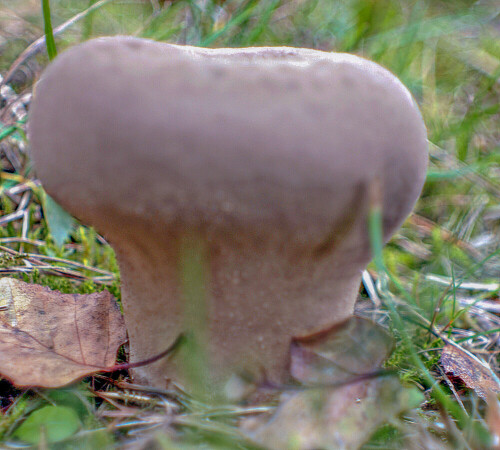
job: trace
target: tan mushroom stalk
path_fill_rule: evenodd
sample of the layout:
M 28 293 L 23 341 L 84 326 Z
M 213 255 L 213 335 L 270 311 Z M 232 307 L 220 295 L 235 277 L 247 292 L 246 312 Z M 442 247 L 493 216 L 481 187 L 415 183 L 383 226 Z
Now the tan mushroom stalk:
M 204 49 L 123 37 L 95 39 L 66 51 L 50 65 L 39 81 L 30 114 L 29 130 L 36 170 L 47 192 L 70 212 L 105 235 L 115 249 L 121 269 L 123 305 L 129 335 L 132 360 L 143 360 L 166 349 L 184 330 L 182 291 L 178 264 L 186 242 L 202 242 L 206 258 L 206 326 L 209 366 L 206 376 L 211 383 L 223 383 L 234 371 L 265 372 L 273 382 L 286 380 L 290 339 L 328 328 L 352 315 L 362 271 L 371 259 L 367 221 L 371 183 L 381 181 L 384 237 L 387 241 L 410 212 L 423 186 L 427 160 L 426 130 L 417 107 L 407 89 L 390 73 L 376 64 L 356 56 L 290 48 Z M 163 387 L 169 377 L 180 380 L 178 354 L 134 371 L 139 381 Z

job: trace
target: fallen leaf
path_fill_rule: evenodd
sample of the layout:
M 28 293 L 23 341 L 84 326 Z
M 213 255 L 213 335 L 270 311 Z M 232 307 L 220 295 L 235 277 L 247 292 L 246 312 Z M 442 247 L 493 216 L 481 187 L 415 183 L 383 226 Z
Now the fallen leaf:
M 404 411 L 418 406 L 423 401 L 423 395 L 415 389 L 405 389 L 394 376 L 356 382 L 337 389 L 315 389 L 293 394 L 287 394 L 271 419 L 263 423 L 254 422 L 247 432 L 254 441 L 266 448 L 277 450 L 288 448 L 295 448 L 303 450 L 313 450 L 326 448 L 339 449 L 356 449 L 369 439 L 375 430 Z
M 500 393 L 500 381 L 488 364 L 480 360 L 470 353 L 454 345 L 446 344 L 441 353 L 440 363 L 446 372 L 458 378 L 469 388 L 474 390 L 481 398 L 486 399 L 490 392 Z
M 291 365 L 290 369 L 292 376 L 301 382 L 310 384 L 337 383 L 377 370 L 392 351 L 394 341 L 385 329 L 368 320 L 356 316 L 327 331 L 304 337 L 294 339 L 291 345 Z
M 14 436 L 21 440 L 34 445 L 45 443 L 54 443 L 65 439 L 73 435 L 81 427 L 81 422 L 78 416 L 74 410 L 68 407 L 60 406 L 46 406 L 31 413 L 25 421 L 15 431 Z
M 296 392 L 283 394 L 281 402 L 275 414 L 269 419 L 258 418 L 247 421 L 243 426 L 244 431 L 259 444 L 271 449 L 295 448 L 306 449 L 331 448 L 357 448 L 370 438 L 375 430 L 398 415 L 403 411 L 419 405 L 424 397 L 415 389 L 404 389 L 398 379 L 380 371 L 380 366 L 389 355 L 393 347 L 392 339 L 383 328 L 368 320 L 354 317 L 349 320 L 325 332 L 294 340 L 291 347 L 291 374 L 303 384 Z
M 92 373 L 109 369 L 114 365 L 118 348 L 126 341 L 126 333 L 123 319 L 118 306 L 112 295 L 106 291 L 86 295 L 72 294 L 63 294 L 45 287 L 26 283 L 10 278 L 1 278 L 0 283 L 0 374 L 10 380 L 17 386 L 61 387 Z

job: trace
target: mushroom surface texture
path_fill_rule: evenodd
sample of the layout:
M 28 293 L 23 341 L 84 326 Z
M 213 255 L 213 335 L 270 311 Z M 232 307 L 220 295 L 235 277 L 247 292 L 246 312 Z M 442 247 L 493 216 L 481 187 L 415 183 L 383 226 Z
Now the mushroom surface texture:
M 398 79 L 377 64 L 356 56 L 297 48 L 207 49 L 161 43 L 124 36 L 94 39 L 69 49 L 52 62 L 39 80 L 30 113 L 29 132 L 36 171 L 46 191 L 68 211 L 104 235 L 115 249 L 121 272 L 123 309 L 130 340 L 131 361 L 141 361 L 160 353 L 183 333 L 200 331 L 189 327 L 204 327 L 206 367 L 202 376 L 208 386 L 221 386 L 235 373 L 244 372 L 279 382 L 287 380 L 291 339 L 326 330 L 351 316 L 362 273 L 371 258 L 368 225 L 371 191 L 375 183 L 380 187 L 384 240 L 388 240 L 413 208 L 423 186 L 428 158 L 425 126 L 414 99 Z M 134 370 L 136 381 L 163 387 L 169 378 L 188 384 L 182 347 L 167 358 Z M 188 310 L 184 272 L 201 258 L 204 300 Z M 190 321 L 188 316 L 199 313 L 203 318 Z

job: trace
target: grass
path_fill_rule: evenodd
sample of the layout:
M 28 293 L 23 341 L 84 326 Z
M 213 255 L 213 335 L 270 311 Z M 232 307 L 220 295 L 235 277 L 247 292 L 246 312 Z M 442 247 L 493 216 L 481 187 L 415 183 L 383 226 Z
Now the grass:
M 427 124 L 430 144 L 430 161 L 426 185 L 413 214 L 387 247 L 381 248 L 378 229 L 380 218 L 374 203 L 371 228 L 375 259 L 368 271 L 377 288 L 361 290 L 359 313 L 375 317 L 394 334 L 396 346 L 385 367 L 396 370 L 403 385 L 415 386 L 423 394 L 424 402 L 375 431 L 365 448 L 429 447 L 430 443 L 446 448 L 488 448 L 491 431 L 500 434 L 499 425 L 488 421 L 494 407 L 440 369 L 439 350 L 450 341 L 463 346 L 498 372 L 498 343 L 500 320 L 496 312 L 500 266 L 500 127 L 500 23 L 495 2 L 363 0 L 333 2 L 328 0 L 260 1 L 108 1 L 43 1 L 43 12 L 39 2 L 6 0 L 0 9 L 0 45 L 0 71 L 4 75 L 27 46 L 48 31 L 47 50 L 50 57 L 83 40 L 100 35 L 127 34 L 192 45 L 211 46 L 289 45 L 355 53 L 372 59 L 393 71 L 414 94 Z M 36 390 L 20 391 L 1 381 L 0 439 L 8 446 L 17 428 L 31 413 L 49 405 L 69 406 L 78 412 L 82 429 L 65 444 L 102 448 L 131 440 L 134 432 L 151 430 L 151 439 L 161 448 L 180 448 L 203 444 L 211 448 L 257 448 L 234 426 L 239 418 L 254 413 L 253 407 L 205 405 L 181 392 L 126 391 L 123 375 L 114 378 L 94 377 L 68 389 L 53 391 Z M 11 119 L 5 106 L 0 111 L 0 143 L 10 148 L 2 156 L 0 263 L 2 272 L 71 292 L 87 292 L 107 288 L 119 297 L 119 274 L 113 252 L 96 232 L 78 224 L 71 224 L 64 246 L 57 246 L 44 214 L 43 196 L 34 179 L 26 153 L 18 149 L 25 145 L 24 120 Z M 33 81 L 48 62 L 47 52 L 32 53 L 10 80 L 14 88 L 13 100 L 32 89 Z M 49 13 L 55 29 L 66 21 L 71 25 L 51 39 Z M 71 19 L 94 4 L 94 8 L 75 21 Z M 172 426 L 156 427 L 168 415 Z M 22 264 L 28 252 L 32 270 Z

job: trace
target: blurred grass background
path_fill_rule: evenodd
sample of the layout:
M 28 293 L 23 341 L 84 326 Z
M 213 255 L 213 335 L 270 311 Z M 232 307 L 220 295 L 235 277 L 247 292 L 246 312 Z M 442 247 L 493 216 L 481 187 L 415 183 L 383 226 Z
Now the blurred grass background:
M 375 318 L 395 334 L 396 347 L 386 366 L 396 370 L 404 384 L 415 386 L 426 396 L 422 403 L 377 431 L 365 448 L 424 448 L 427 436 L 437 448 L 474 448 L 474 432 L 459 422 L 457 427 L 451 405 L 459 405 L 468 421 L 486 426 L 486 415 L 493 410 L 471 390 L 445 375 L 437 360 L 445 339 L 454 339 L 498 372 L 500 326 L 498 297 L 500 272 L 500 9 L 497 1 L 367 0 L 233 0 L 150 0 L 51 0 L 50 5 L 53 29 L 91 7 L 95 8 L 54 38 L 58 51 L 95 36 L 125 34 L 178 43 L 210 47 L 284 45 L 353 53 L 376 61 L 394 72 L 411 91 L 422 111 L 429 135 L 430 159 L 427 181 L 414 213 L 382 253 L 388 274 L 387 287 L 371 292 L 367 286 L 361 293 L 358 312 Z M 27 145 L 22 121 L 18 124 L 5 104 L 0 106 L 0 141 L 2 152 L 1 216 L 11 218 L 0 222 L 0 243 L 3 247 L 0 265 L 4 274 L 13 274 L 69 292 L 89 292 L 106 287 L 119 297 L 119 276 L 113 252 L 94 231 L 72 222 L 50 228 L 49 220 L 60 224 L 32 175 L 28 154 L 19 151 L 18 164 L 13 164 L 5 146 L 15 145 L 1 134 L 14 125 L 9 137 Z M 152 423 L 146 420 L 125 427 L 134 414 L 111 421 L 101 410 L 113 408 L 94 392 L 114 389 L 107 379 L 93 378 L 72 389 L 50 392 L 14 390 L 6 381 L 0 382 L 0 437 L 10 443 L 19 424 L 31 413 L 51 403 L 78 410 L 81 431 L 71 445 L 98 448 L 112 446 L 126 438 L 126 431 L 145 428 Z M 31 43 L 44 34 L 45 25 L 39 0 L 0 0 L 0 73 L 6 76 L 15 61 Z M 213 414 L 211 408 L 186 399 L 181 400 L 183 411 L 197 413 L 180 426 L 180 442 L 224 448 L 251 448 L 233 426 L 238 406 L 219 414 L 220 421 L 200 420 L 200 413 Z M 15 96 L 30 92 L 36 79 L 48 62 L 47 52 L 41 48 L 9 75 Z M 19 271 L 19 262 L 25 252 L 55 258 L 51 263 L 58 270 Z M 135 407 L 136 414 L 155 411 L 152 401 L 124 400 L 126 394 L 118 390 L 119 400 Z M 158 448 L 177 448 L 166 433 L 155 437 Z M 379 286 L 387 277 L 373 265 L 367 274 Z M 433 395 L 433 379 L 440 383 L 449 403 Z M 67 276 L 69 269 L 79 271 L 80 278 Z M 71 262 L 86 264 L 86 268 L 71 266 Z M 22 206 L 22 215 L 10 220 Z M 423 364 L 415 363 L 415 351 Z

